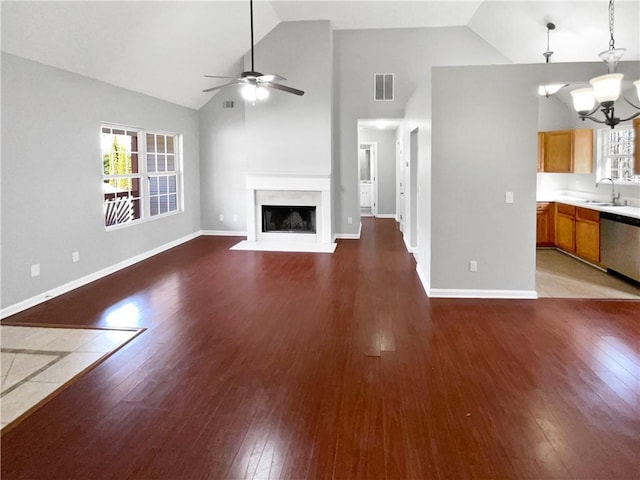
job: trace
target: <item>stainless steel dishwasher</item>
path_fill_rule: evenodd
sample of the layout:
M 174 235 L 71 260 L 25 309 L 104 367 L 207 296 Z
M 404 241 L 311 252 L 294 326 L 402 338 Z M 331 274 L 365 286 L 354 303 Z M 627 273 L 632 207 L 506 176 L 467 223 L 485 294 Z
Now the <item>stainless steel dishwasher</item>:
M 623 275 L 640 283 L 640 219 L 606 212 L 600 212 L 601 261 L 608 270 Z

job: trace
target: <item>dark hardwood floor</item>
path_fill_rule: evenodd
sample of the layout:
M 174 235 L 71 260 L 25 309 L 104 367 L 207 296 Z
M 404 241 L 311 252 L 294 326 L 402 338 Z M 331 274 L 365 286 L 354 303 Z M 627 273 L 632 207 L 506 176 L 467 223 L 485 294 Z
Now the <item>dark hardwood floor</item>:
M 10 321 L 97 326 L 136 326 L 148 330 L 1 437 L 1 479 L 218 479 L 253 478 L 314 479 L 639 479 L 640 475 L 640 302 L 624 301 L 541 299 L 536 301 L 427 299 L 417 278 L 414 260 L 406 251 L 394 221 L 363 218 L 362 240 L 340 241 L 335 255 L 229 251 L 238 238 L 202 237 L 6 320 Z

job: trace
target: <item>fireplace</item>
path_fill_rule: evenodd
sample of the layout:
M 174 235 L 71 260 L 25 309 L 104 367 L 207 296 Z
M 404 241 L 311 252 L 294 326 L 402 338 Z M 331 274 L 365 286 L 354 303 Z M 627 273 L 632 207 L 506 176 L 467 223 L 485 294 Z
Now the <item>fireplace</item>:
M 269 205 L 262 205 L 262 232 L 282 232 L 305 233 L 316 234 L 316 206 L 291 206 Z
M 331 238 L 331 178 L 329 174 L 292 174 L 249 174 L 246 179 L 247 239 L 231 248 L 238 250 L 259 250 L 301 252 L 316 252 L 333 253 L 336 247 Z

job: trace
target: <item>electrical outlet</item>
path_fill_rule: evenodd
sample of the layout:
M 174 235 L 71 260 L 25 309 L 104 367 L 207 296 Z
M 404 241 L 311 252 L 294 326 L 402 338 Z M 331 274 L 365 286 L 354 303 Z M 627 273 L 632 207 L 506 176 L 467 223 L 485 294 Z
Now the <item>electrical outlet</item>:
M 80 261 L 80 256 L 78 251 L 74 251 L 76 252 L 72 252 L 72 262 L 75 263 Z
M 40 275 L 40 264 L 35 264 L 31 265 L 31 278 L 36 277 Z
M 221 214 L 219 216 L 219 221 L 222 221 L 220 222 L 224 221 L 224 216 L 225 215 Z
M 238 221 L 238 215 L 234 215 L 233 217 L 233 221 L 234 223 Z
M 352 224 L 353 223 L 353 219 L 350 215 L 347 219 L 348 224 Z
M 477 261 L 471 260 L 469 263 L 469 271 L 472 272 L 477 272 L 478 270 L 478 266 Z
M 514 192 L 506 192 L 505 195 L 505 203 L 510 204 L 514 203 Z

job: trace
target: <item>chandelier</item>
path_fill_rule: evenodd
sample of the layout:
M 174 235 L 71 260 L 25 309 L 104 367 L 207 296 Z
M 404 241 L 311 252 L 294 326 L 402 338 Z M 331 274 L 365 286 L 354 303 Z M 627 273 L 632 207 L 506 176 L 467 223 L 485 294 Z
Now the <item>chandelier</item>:
M 626 49 L 622 48 L 615 49 L 614 30 L 614 0 L 609 0 L 609 26 L 610 36 L 609 49 L 598 55 L 608 66 L 608 73 L 589 80 L 592 88 L 583 88 L 572 91 L 573 105 L 579 116 L 582 120 L 588 119 L 597 123 L 609 125 L 612 129 L 621 122 L 630 120 L 640 115 L 640 106 L 636 105 L 623 96 L 624 100 L 639 112 L 623 119 L 615 116 L 614 104 L 621 94 L 623 74 L 616 73 L 616 67 Z M 640 79 L 633 82 L 637 92 L 637 96 L 640 101 Z M 593 116 L 599 109 L 604 115 L 604 119 L 600 119 Z

